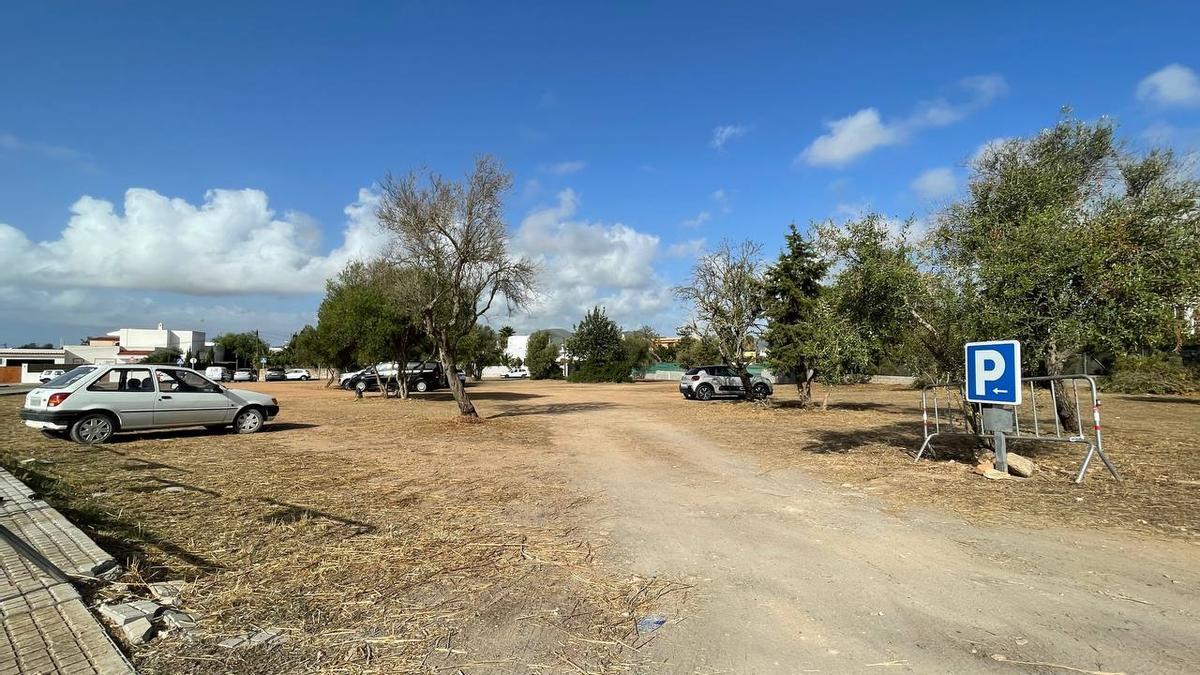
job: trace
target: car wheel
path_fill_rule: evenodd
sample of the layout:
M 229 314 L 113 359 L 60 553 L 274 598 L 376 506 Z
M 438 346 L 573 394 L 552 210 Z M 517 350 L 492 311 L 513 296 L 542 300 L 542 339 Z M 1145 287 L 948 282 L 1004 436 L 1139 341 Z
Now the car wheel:
M 306 381 L 310 379 L 310 377 L 306 375 L 302 376 L 299 378 L 303 381 Z
M 263 413 L 258 408 L 247 408 L 238 413 L 234 422 L 234 428 L 237 433 L 241 434 L 245 434 L 258 432 L 262 428 L 264 421 Z
M 753 390 L 757 397 L 761 398 L 765 398 L 771 394 L 770 387 L 766 384 L 761 382 L 753 385 Z
M 714 396 L 714 390 L 712 386 L 708 384 L 701 384 L 696 390 L 696 398 L 702 401 L 708 401 Z
M 415 384 L 414 388 L 417 392 L 422 393 L 426 393 L 429 389 L 429 385 L 427 381 L 420 379 Z
M 115 431 L 113 420 L 107 415 L 100 413 L 92 413 L 82 417 L 71 426 L 70 433 L 70 438 L 74 441 L 81 444 L 100 444 L 109 440 Z

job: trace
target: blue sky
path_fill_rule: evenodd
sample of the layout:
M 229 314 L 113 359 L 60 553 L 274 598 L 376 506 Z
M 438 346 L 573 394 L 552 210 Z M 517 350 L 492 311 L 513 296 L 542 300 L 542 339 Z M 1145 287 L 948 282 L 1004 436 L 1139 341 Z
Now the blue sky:
M 1195 35 L 1200 9 L 1196 3 L 929 3 L 922 7 L 720 3 L 635 4 L 363 4 L 289 3 L 208 4 L 186 12 L 164 3 L 90 5 L 38 3 L 0 8 L 0 207 L 0 343 L 67 339 L 124 326 L 169 325 L 217 332 L 257 328 L 277 341 L 312 319 L 325 275 L 379 245 L 370 223 L 370 188 L 382 175 L 423 167 L 459 176 L 478 152 L 495 153 L 515 175 L 508 211 L 518 250 L 543 262 L 545 298 L 526 315 L 493 318 L 523 327 L 569 326 L 591 302 L 602 302 L 627 326 L 649 323 L 670 333 L 683 315 L 667 291 L 684 276 L 696 249 L 721 239 L 751 237 L 776 252 L 786 226 L 873 209 L 898 217 L 925 218 L 961 190 L 969 157 L 990 139 L 1031 134 L 1053 123 L 1064 104 L 1086 119 L 1110 115 L 1135 145 L 1152 138 L 1191 153 L 1200 138 L 1200 52 Z

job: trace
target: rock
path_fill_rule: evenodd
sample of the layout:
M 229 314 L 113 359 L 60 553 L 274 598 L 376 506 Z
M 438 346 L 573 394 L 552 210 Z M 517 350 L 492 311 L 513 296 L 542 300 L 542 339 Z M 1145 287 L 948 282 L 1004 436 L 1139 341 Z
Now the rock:
M 154 628 L 149 618 L 143 616 L 120 627 L 127 641 L 133 644 L 141 644 L 152 638 L 154 634 Z
M 255 633 L 249 637 L 249 644 L 257 646 L 272 646 L 281 643 L 287 639 L 280 629 L 269 629 Z
M 1014 480 L 1011 476 L 1006 473 L 997 470 L 993 468 L 994 469 L 988 469 L 982 473 L 983 477 L 992 480 Z
M 149 584 L 148 588 L 153 597 L 161 603 L 169 606 L 178 604 L 182 590 L 186 586 L 186 582 L 176 581 L 168 582 L 157 582 Z
M 1033 461 L 1021 455 L 1011 452 L 1007 454 L 1007 462 L 1009 472 L 1021 477 L 1030 477 L 1034 471 L 1036 466 Z
M 247 636 L 235 636 L 219 642 L 218 646 L 230 649 L 240 648 L 249 644 Z
M 659 615 L 648 615 L 638 620 L 636 625 L 638 634 L 643 634 L 652 632 L 664 625 L 666 621 L 666 617 Z
M 154 606 L 155 610 L 149 613 L 142 607 L 135 606 L 139 603 L 122 603 L 118 604 L 101 605 L 97 610 L 102 616 L 118 627 L 122 627 L 140 619 L 152 617 L 157 611 L 158 606 L 153 603 L 148 603 Z
M 179 493 L 186 492 L 186 488 L 179 486 L 169 486 L 155 491 L 161 493 Z
M 974 473 L 981 475 L 986 475 L 987 472 L 994 470 L 994 465 L 992 461 L 986 459 L 979 462 L 973 469 Z
M 135 609 L 143 613 L 148 618 L 153 618 L 159 614 L 164 609 L 163 606 L 153 601 L 147 600 L 140 600 L 128 604 Z
M 167 609 L 162 613 L 161 617 L 164 623 L 169 629 L 185 631 L 196 628 L 198 624 L 195 618 L 188 613 L 173 609 Z

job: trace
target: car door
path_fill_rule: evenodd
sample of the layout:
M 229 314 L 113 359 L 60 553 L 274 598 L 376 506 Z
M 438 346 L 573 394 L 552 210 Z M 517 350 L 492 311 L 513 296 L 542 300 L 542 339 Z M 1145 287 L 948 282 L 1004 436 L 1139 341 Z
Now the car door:
M 155 370 L 155 378 L 158 390 L 154 408 L 154 426 L 182 426 L 223 424 L 231 421 L 236 411 L 237 403 L 230 398 L 221 387 L 191 371 L 180 369 L 161 368 Z
M 726 366 L 721 366 L 719 370 L 723 384 L 722 391 L 727 394 L 738 394 L 741 390 L 741 382 L 736 372 L 733 368 Z
M 87 407 L 109 410 L 117 415 L 121 428 L 126 430 L 141 429 L 153 426 L 156 393 L 150 369 L 144 368 L 114 368 L 87 387 Z

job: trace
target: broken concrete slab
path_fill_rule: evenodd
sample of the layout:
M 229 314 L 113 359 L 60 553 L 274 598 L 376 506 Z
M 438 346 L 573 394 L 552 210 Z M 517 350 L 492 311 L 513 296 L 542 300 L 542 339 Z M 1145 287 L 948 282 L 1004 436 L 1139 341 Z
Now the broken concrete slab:
M 115 625 L 120 627 L 146 617 L 145 612 L 138 609 L 127 603 L 120 603 L 118 604 L 108 604 L 99 606 L 98 611 L 100 615 Z
M 190 614 L 174 609 L 167 609 L 160 616 L 166 626 L 171 629 L 184 630 L 196 628 L 198 624 L 197 620 Z
M 144 616 L 120 627 L 125 638 L 132 644 L 141 644 L 147 641 L 153 637 L 155 632 L 153 625 L 148 617 Z
M 1035 463 L 1028 458 L 1018 454 L 1009 452 L 1007 455 L 1007 463 L 1009 472 L 1021 477 L 1030 477 L 1034 471 L 1036 467 Z
M 248 638 L 245 636 L 235 636 L 226 639 L 217 644 L 218 646 L 230 649 L 240 648 L 249 644 Z
M 148 584 L 148 589 L 153 597 L 160 603 L 166 605 L 173 605 L 178 604 L 182 591 L 186 586 L 186 582 L 178 581 L 169 581 L 167 582 L 157 582 Z
M 286 640 L 286 637 L 280 629 L 268 629 L 255 633 L 249 637 L 249 642 L 253 645 L 271 646 L 281 643 Z

